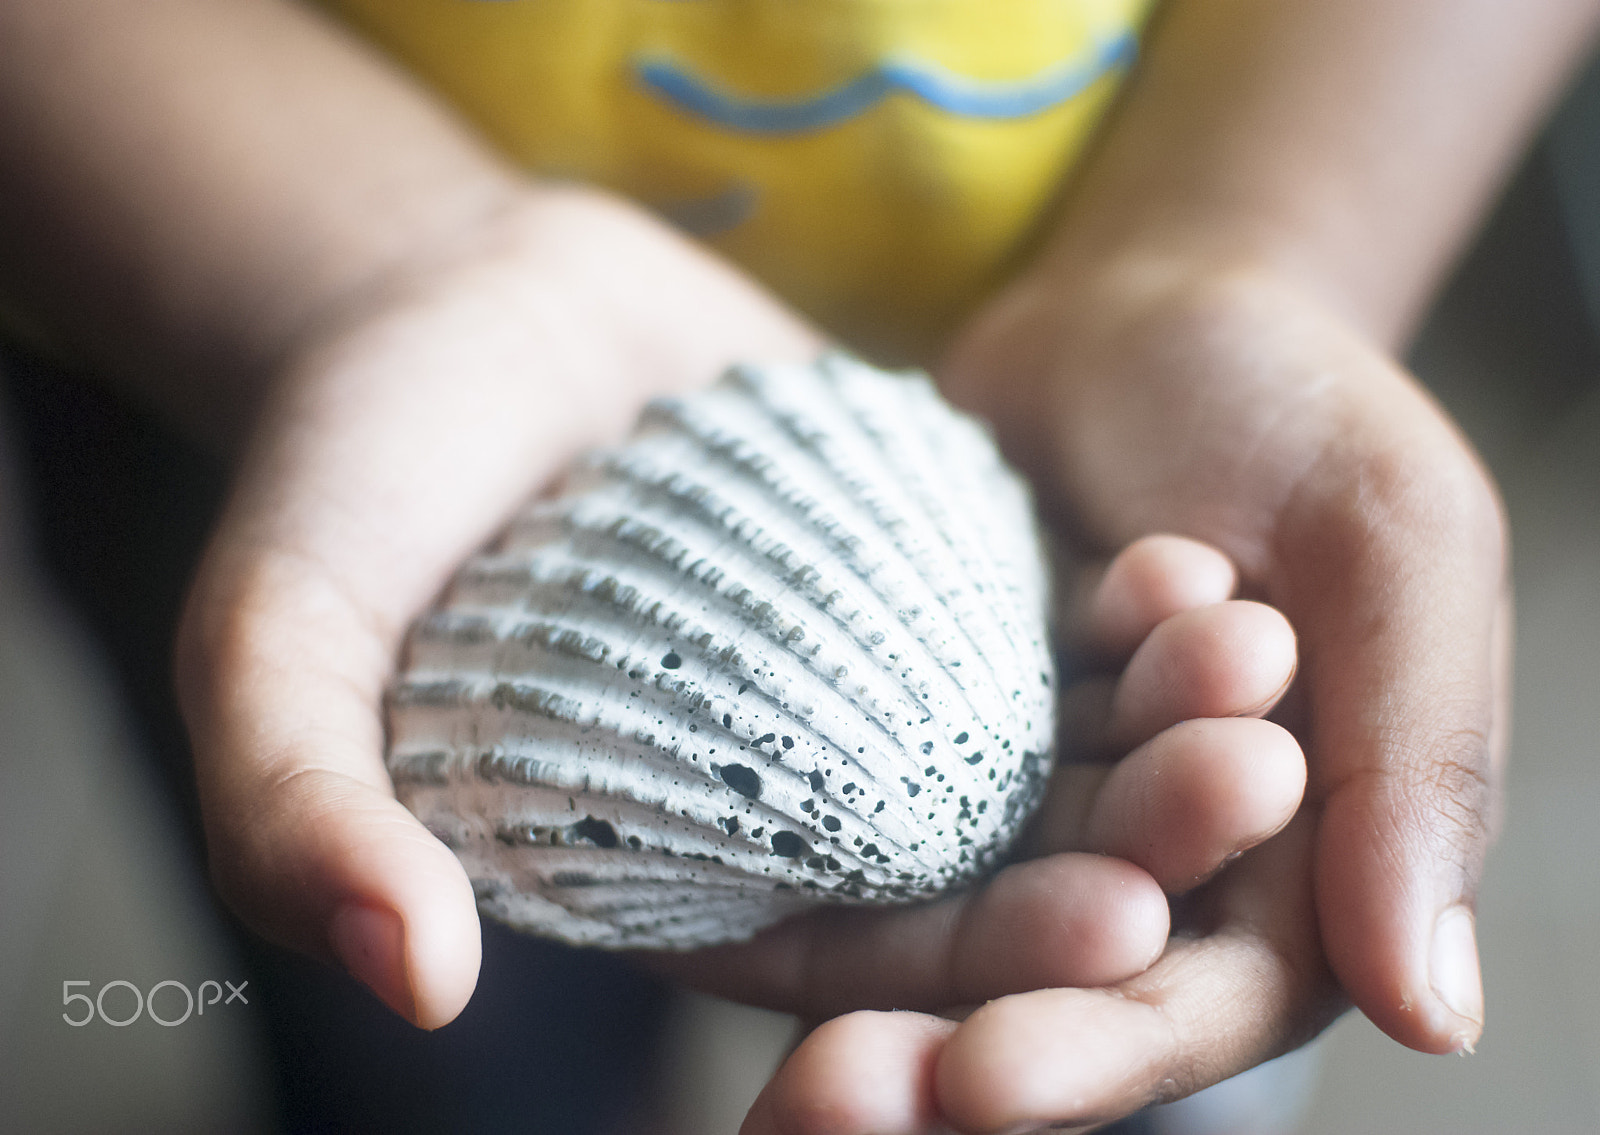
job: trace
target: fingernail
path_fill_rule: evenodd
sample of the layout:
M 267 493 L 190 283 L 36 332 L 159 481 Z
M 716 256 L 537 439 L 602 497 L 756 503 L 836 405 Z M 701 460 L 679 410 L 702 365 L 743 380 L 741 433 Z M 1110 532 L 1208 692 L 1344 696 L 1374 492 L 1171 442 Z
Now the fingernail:
M 1454 1035 L 1454 1046 L 1457 1051 L 1470 1051 L 1481 1033 L 1484 1015 L 1482 987 L 1473 915 L 1466 906 L 1456 905 L 1445 910 L 1437 919 L 1431 944 L 1430 978 L 1433 991 L 1446 1007 L 1472 1027 Z
M 338 908 L 330 923 L 329 934 L 333 951 L 349 973 L 368 987 L 388 1006 L 408 1021 L 415 1023 L 416 1008 L 405 961 L 405 936 L 403 920 L 392 911 L 361 904 L 351 903 Z

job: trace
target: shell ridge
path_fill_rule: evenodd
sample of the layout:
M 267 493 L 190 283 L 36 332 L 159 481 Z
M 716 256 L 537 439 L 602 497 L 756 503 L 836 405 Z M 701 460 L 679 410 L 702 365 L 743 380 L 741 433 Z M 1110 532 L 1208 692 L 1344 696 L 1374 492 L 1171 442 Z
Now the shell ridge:
M 545 881 L 582 867 L 590 878 L 581 885 L 589 888 L 602 881 L 674 882 L 690 876 L 698 882 L 722 878 L 731 885 L 766 890 L 817 883 L 816 875 L 799 870 L 792 857 L 778 859 L 761 844 L 716 843 L 713 853 L 677 854 L 666 843 L 652 839 L 658 817 L 644 804 L 572 797 L 563 792 L 547 790 L 540 796 L 506 801 L 498 813 L 485 812 L 485 831 L 455 841 L 474 870 L 486 871 L 502 861 L 515 868 L 519 848 L 539 847 L 544 856 L 523 873 Z M 895 888 L 909 896 L 929 892 L 936 873 L 928 871 L 921 884 L 894 879 L 880 864 L 839 845 L 814 849 L 833 862 L 808 869 L 838 877 L 822 885 L 836 889 L 860 882 Z M 606 835 L 596 851 L 574 841 L 572 830 L 598 825 Z M 650 841 L 630 839 L 641 833 Z
M 745 666 L 730 668 L 724 661 L 722 668 L 730 678 L 750 683 L 764 698 L 770 702 L 773 708 L 790 720 L 798 723 L 799 719 L 787 710 L 782 709 L 782 692 L 770 689 L 768 684 L 757 671 L 771 667 L 751 666 L 748 659 Z M 768 636 L 769 643 L 773 646 L 782 648 L 791 645 L 785 643 L 782 633 L 774 633 Z M 745 612 L 738 608 L 732 608 L 727 612 L 730 625 L 738 627 L 738 617 Z M 885 730 L 886 740 L 898 740 L 888 734 L 887 728 L 881 718 L 883 714 L 879 711 L 873 713 L 872 717 L 879 727 Z M 895 708 L 901 711 L 912 709 L 919 713 L 924 712 L 920 705 L 915 705 L 909 699 Z M 456 685 L 447 688 L 458 701 L 468 695 Z M 809 660 L 802 655 L 797 657 L 791 648 L 787 655 L 796 658 L 797 662 L 810 668 Z M 717 638 L 725 637 L 732 641 L 737 637 L 732 633 L 725 631 L 720 636 L 714 628 L 710 633 Z M 613 613 L 597 607 L 591 612 L 572 612 L 576 614 L 586 613 L 603 616 Z M 627 611 L 619 611 L 615 613 L 619 618 L 639 617 L 637 612 Z M 404 691 L 421 680 L 419 676 L 400 688 Z M 656 611 L 645 615 L 659 620 L 662 618 L 662 612 Z M 837 696 L 849 700 L 849 694 L 845 691 L 836 689 Z M 693 638 L 700 627 L 689 628 L 688 637 Z M 722 596 L 722 602 L 731 604 L 735 601 L 729 596 Z M 592 631 L 598 629 L 591 623 L 588 628 Z M 687 626 L 686 620 L 680 624 L 680 629 Z M 741 653 L 736 648 L 732 654 Z M 860 706 L 859 700 L 852 703 Z M 669 615 L 665 617 L 670 620 L 673 616 Z M 762 656 L 770 661 L 770 656 Z M 619 657 L 623 653 L 619 650 Z M 437 698 L 439 694 L 432 694 Z
M 681 690 L 655 691 L 645 686 L 643 700 L 626 703 L 611 719 L 589 718 L 579 709 L 595 700 L 600 692 L 583 684 L 614 677 L 615 671 L 592 661 L 601 652 L 590 649 L 558 656 L 557 660 L 575 666 L 577 673 L 542 667 L 538 687 L 519 682 L 511 674 L 483 672 L 475 685 L 457 684 L 457 715 L 469 715 L 486 703 L 506 712 L 480 716 L 476 739 L 479 751 L 486 745 L 500 744 L 520 758 L 518 738 L 505 735 L 517 723 L 516 712 L 534 713 L 568 728 L 559 734 L 546 733 L 549 745 L 562 738 L 577 746 L 585 733 L 601 727 L 616 735 L 612 744 L 626 748 L 630 759 L 647 768 L 659 764 L 727 791 L 711 774 L 715 749 L 705 756 L 706 768 L 650 760 L 657 747 L 679 742 L 679 738 L 648 735 L 652 724 L 665 732 L 675 727 L 685 733 L 688 719 L 705 699 Z M 526 645 L 529 650 L 549 651 L 552 643 L 570 642 L 570 634 L 557 624 L 537 623 L 543 634 L 525 635 L 520 624 L 501 626 L 499 631 Z M 870 783 L 878 779 L 849 752 L 850 741 L 824 729 L 818 734 L 829 743 L 842 769 L 853 766 Z M 718 728 L 713 719 L 700 726 L 705 737 L 722 736 L 733 758 L 754 738 Z M 520 780 L 514 768 L 481 763 L 476 768 L 481 779 Z M 813 787 L 809 795 L 823 795 L 837 811 L 864 821 L 851 801 Z M 805 781 L 804 771 L 786 767 L 777 758 L 756 750 L 746 758 L 753 761 L 757 754 L 771 761 L 793 781 Z M 910 844 L 911 838 L 896 840 L 890 832 L 880 832 L 880 842 Z M 602 755 L 590 768 L 603 768 L 610 762 Z M 468 619 L 476 640 L 481 620 Z M 440 633 L 440 622 L 427 624 L 428 633 Z M 563 787 L 583 787 L 561 777 Z M 426 672 L 421 672 L 412 681 L 427 682 Z M 715 676 L 727 677 L 718 665 Z M 498 668 L 507 669 L 503 656 Z
M 670 555 L 669 562 L 678 565 L 682 565 L 682 554 L 678 554 L 678 549 L 674 549 L 674 554 Z M 982 718 L 981 712 L 974 713 L 974 720 L 981 722 Z
M 592 876 L 616 880 L 672 881 L 722 875 L 746 889 L 771 890 L 782 884 L 795 887 L 815 880 L 791 859 L 777 857 L 761 843 L 722 842 L 709 845 L 711 852 L 678 853 L 658 837 L 661 816 L 646 804 L 556 792 L 505 801 L 499 813 L 485 813 L 481 831 L 457 833 L 452 843 L 474 874 L 492 871 L 497 864 L 542 878 L 569 871 L 570 864 L 593 864 L 602 850 L 606 853 L 604 870 L 590 871 Z M 863 858 L 848 855 L 848 862 L 862 874 L 882 875 L 882 870 Z M 425 812 L 437 807 L 461 807 L 462 800 L 411 800 Z M 522 850 L 538 847 L 543 855 L 534 866 L 520 867 Z M 594 829 L 604 833 L 593 847 L 583 842 Z M 846 875 L 845 864 L 835 859 L 833 873 Z M 832 848 L 823 853 L 836 858 L 842 849 Z
M 921 591 L 921 597 L 917 604 L 919 610 L 936 606 L 949 608 L 946 598 L 937 587 L 930 584 L 929 577 L 936 574 L 928 570 L 924 563 L 921 570 L 913 563 L 912 570 L 898 576 L 899 588 L 887 588 L 865 573 L 859 573 L 862 579 L 880 598 L 894 622 L 907 625 L 905 617 L 895 608 L 905 602 L 905 591 Z M 956 658 L 980 654 L 982 644 L 971 637 L 971 619 L 952 618 L 949 622 L 950 629 L 965 638 L 966 650 L 960 650 L 921 640 L 945 665 Z M 786 488 L 790 483 L 768 476 L 768 483 Z M 852 539 L 868 543 L 867 537 L 853 534 Z M 913 549 L 902 543 L 901 550 L 910 553 Z M 780 491 L 779 500 L 785 500 L 788 494 Z M 869 511 L 863 516 L 875 524 Z M 997 707 L 990 707 L 989 712 L 997 712 Z M 712 456 L 724 456 L 716 452 Z M 840 527 L 845 526 L 836 520 Z
M 630 469 L 631 482 L 650 492 L 663 494 L 675 500 L 683 499 L 690 516 L 710 537 L 727 537 L 726 550 L 744 553 L 743 558 L 758 564 L 761 560 L 784 567 L 790 576 L 791 591 L 808 599 L 813 610 L 831 621 L 861 647 L 886 675 L 905 668 L 899 658 L 890 658 L 895 651 L 877 649 L 886 643 L 890 634 L 904 637 L 897 653 L 903 657 L 912 644 L 928 645 L 895 613 L 881 591 L 855 573 L 849 575 L 861 584 L 842 597 L 850 601 L 845 607 L 829 600 L 843 594 L 835 584 L 848 584 L 849 578 L 824 577 L 808 563 L 797 570 L 781 553 L 793 546 L 779 535 L 758 530 L 754 519 L 723 500 L 695 490 L 680 497 L 681 488 L 644 478 L 644 472 Z M 902 684 L 911 704 L 917 701 L 919 691 L 911 684 Z M 935 667 L 934 678 L 945 676 Z M 989 705 L 985 710 L 992 714 L 996 707 Z
M 987 434 L 975 420 L 925 412 L 916 416 L 922 429 L 904 432 L 901 437 L 914 438 L 927 484 L 940 486 L 942 491 L 931 493 L 930 508 L 941 508 L 939 530 L 952 540 L 964 536 L 959 555 L 981 561 L 984 579 L 1001 582 L 1006 594 L 987 587 L 982 598 L 1020 664 L 1013 680 L 1050 657 L 1045 635 L 1030 634 L 1023 628 L 1049 609 L 1048 591 L 1036 556 L 1018 555 L 1016 534 L 1026 533 L 1036 547 L 1026 486 L 1012 478 L 1004 478 L 997 459 L 981 470 L 982 476 L 968 479 L 951 475 L 957 463 L 942 459 L 940 434 L 955 435 L 958 446 L 992 448 Z M 1034 570 L 1025 570 L 1020 562 L 1033 559 Z
M 887 413 L 884 408 L 886 388 L 909 380 L 860 368 L 838 368 L 833 372 L 840 397 L 850 409 L 864 435 L 872 439 L 884 455 L 885 461 L 899 472 L 898 482 L 929 522 L 927 527 L 945 542 L 953 556 L 974 579 L 1005 579 L 1004 567 L 991 555 L 979 526 L 970 519 L 984 509 L 951 509 L 945 497 L 965 498 L 952 470 L 972 467 L 974 461 L 956 461 L 937 453 L 919 415 L 905 413 L 904 402 L 919 403 L 922 398 L 907 399 L 903 391 L 895 390 L 891 399 L 899 413 Z M 1007 598 L 992 587 L 976 593 L 971 588 L 959 595 L 945 595 L 959 622 L 988 641 L 977 641 L 974 656 L 988 668 L 996 685 L 1015 686 L 1019 675 L 1002 671 L 998 666 L 1009 658 L 1032 658 L 1039 653 L 1034 644 L 1020 644 L 1010 630 L 1016 613 L 996 603 Z M 920 379 L 909 382 L 914 392 L 933 394 Z
M 574 690 L 569 683 L 553 681 L 558 675 L 548 670 L 541 674 L 542 686 L 531 687 L 505 675 L 485 675 L 472 687 L 458 682 L 453 688 L 458 691 L 458 712 L 470 712 L 473 701 L 491 703 L 506 713 L 481 718 L 475 739 L 481 745 L 492 740 L 513 748 L 518 747 L 516 739 L 501 735 L 516 724 L 515 712 L 539 714 L 548 720 L 566 723 L 573 733 L 572 743 L 579 744 L 582 735 L 596 728 L 607 728 L 625 746 L 645 768 L 653 763 L 644 758 L 652 751 L 648 746 L 663 744 L 656 736 L 647 736 L 652 716 L 659 713 L 666 719 L 692 713 L 704 699 L 698 698 L 691 692 L 687 705 L 627 704 L 623 713 L 633 712 L 642 725 L 632 725 L 626 716 L 603 720 L 589 718 L 578 710 L 587 700 L 583 689 Z M 868 783 L 882 783 L 880 778 L 849 755 L 850 738 L 841 738 L 825 727 L 817 732 L 832 748 L 842 767 L 848 763 L 856 765 L 858 773 L 867 773 Z M 813 784 L 813 795 L 820 794 L 831 804 L 835 812 L 850 820 L 852 829 L 865 820 L 852 802 L 840 795 L 822 792 Z M 480 777 L 493 780 L 518 779 L 514 769 L 480 764 L 478 770 Z M 902 847 L 918 841 L 886 830 L 878 834 L 892 846 L 899 843 Z M 729 732 L 725 740 L 731 745 L 750 739 Z M 694 775 L 710 783 L 709 768 L 692 770 Z M 552 636 L 548 634 L 531 639 L 536 649 Z M 665 796 L 648 798 L 636 793 L 636 798 L 664 804 Z M 600 763 L 591 765 L 593 771 L 603 771 L 609 762 L 601 758 Z M 801 779 L 803 775 L 799 770 L 784 770 L 789 772 L 791 781 Z M 586 785 L 569 783 L 563 776 L 562 785 L 581 790 Z M 886 795 L 893 793 L 893 785 L 883 785 L 880 792 Z M 663 729 L 671 728 L 663 718 L 653 723 Z M 715 749 L 705 757 L 708 766 L 714 763 Z M 682 690 L 675 690 L 669 695 L 682 702 Z M 813 822 L 808 825 L 816 836 L 823 837 Z M 914 785 L 919 781 L 902 776 L 900 781 Z M 677 770 L 682 775 L 690 775 L 690 766 Z M 607 776 L 605 784 L 613 792 L 612 778 Z M 581 667 L 586 659 L 580 655 L 575 664 Z M 590 666 L 609 678 L 609 671 Z M 898 819 L 898 812 L 891 812 L 887 819 Z M 715 725 L 707 725 L 708 734 L 715 731 Z
M 628 705 L 615 717 L 582 724 L 572 716 L 547 716 L 560 730 L 547 729 L 536 741 L 507 734 L 519 724 L 519 704 L 500 714 L 501 728 L 479 726 L 477 744 L 457 746 L 450 755 L 449 769 L 458 775 L 471 771 L 469 786 L 488 784 L 514 791 L 520 786 L 547 784 L 580 796 L 600 790 L 643 805 L 681 810 L 681 800 L 661 781 L 648 782 L 660 790 L 648 795 L 637 780 L 630 787 L 608 771 L 627 767 L 648 770 L 657 776 L 690 779 L 712 790 L 720 807 L 696 808 L 697 814 L 710 825 L 732 810 L 755 812 L 754 825 L 782 825 L 786 816 L 769 802 L 760 805 L 716 777 L 712 765 L 738 763 L 739 735 L 722 732 L 731 759 L 718 763 L 709 755 L 704 763 L 673 761 L 683 747 L 668 748 L 647 732 L 657 711 L 669 721 L 655 720 L 659 728 L 671 728 L 673 715 L 687 716 L 682 707 L 654 705 L 649 709 Z M 479 700 L 459 705 L 460 714 L 468 715 L 488 704 L 494 690 L 509 684 L 503 675 L 494 687 L 484 682 Z M 598 724 L 610 733 L 609 747 L 589 754 L 584 762 L 577 759 L 595 745 L 585 737 Z M 583 694 L 569 689 L 558 692 L 565 704 L 584 704 Z M 541 689 L 527 703 L 548 707 L 552 691 Z M 805 773 L 776 766 L 796 783 L 805 782 Z M 689 803 L 700 805 L 703 798 L 690 794 Z M 396 772 L 398 783 L 411 780 Z M 708 725 L 705 731 L 710 736 L 717 727 Z M 755 762 L 757 754 L 751 753 L 745 758 Z M 797 797 L 809 794 L 796 788 Z
M 1007 569 L 996 577 L 1007 581 L 1012 592 L 1024 593 L 1018 582 L 1027 583 L 1025 607 L 1044 603 L 1046 590 L 1039 555 L 1030 553 L 1036 546 L 1028 486 L 1005 469 L 986 422 L 944 404 L 931 384 L 921 375 L 878 372 L 850 359 L 837 359 L 827 368 L 842 399 L 850 406 L 862 429 L 887 450 L 898 449 L 895 463 L 914 472 L 906 481 L 923 509 L 937 511 L 941 522 L 936 531 L 962 549 L 962 554 L 977 554 L 985 561 Z M 964 502 L 966 508 L 950 508 L 947 498 Z M 915 492 L 925 486 L 936 486 L 939 492 Z
M 910 573 L 895 579 L 902 587 L 886 586 L 882 578 L 883 572 L 876 563 L 859 564 L 846 559 L 851 574 L 858 578 L 880 607 L 883 620 L 886 624 L 903 626 L 929 649 L 947 655 L 953 653 L 950 648 L 929 642 L 910 625 L 903 614 L 905 600 L 903 583 L 909 581 L 921 586 L 923 581 Z M 799 513 L 819 535 L 818 539 L 832 543 L 841 551 L 852 550 L 860 545 L 860 539 L 853 535 L 842 537 L 835 534 L 846 527 L 832 515 L 818 512 L 811 514 Z M 798 507 L 811 504 L 810 499 L 794 494 Z M 925 602 L 937 598 L 931 590 L 924 595 Z M 775 486 L 785 482 L 772 481 Z
M 761 857 L 769 854 L 770 841 L 751 837 L 751 831 L 804 827 L 812 840 L 826 842 L 835 836 L 817 828 L 823 811 L 819 805 L 808 822 L 798 823 L 778 806 L 782 802 L 770 796 L 763 800 L 745 796 L 711 776 L 702 776 L 706 785 L 721 790 L 710 800 L 675 782 L 669 786 L 657 780 L 658 793 L 629 792 L 610 777 L 572 776 L 573 762 L 550 753 L 546 747 L 546 759 L 530 762 L 549 770 L 541 784 L 520 767 L 527 759 L 516 753 L 495 754 L 499 761 L 467 758 L 458 762 L 459 767 L 477 771 L 476 781 L 465 782 L 468 791 L 489 785 L 504 808 L 483 804 L 474 805 L 485 817 L 531 817 L 536 806 L 545 806 L 559 816 L 573 810 L 603 811 L 615 822 L 623 805 L 641 807 L 646 818 L 661 813 L 692 819 L 703 828 L 723 828 L 728 839 L 717 838 L 725 849 L 743 849 Z M 889 832 L 872 829 L 847 801 L 833 800 L 808 784 L 809 791 L 791 786 L 790 797 L 822 797 L 843 815 L 838 836 L 846 837 L 871 831 L 874 840 L 894 848 L 898 843 Z M 613 767 L 650 761 L 636 744 L 610 758 Z M 870 866 L 874 857 L 843 846 L 835 854 L 863 866 Z M 670 776 L 675 770 L 658 762 L 656 771 Z M 753 754 L 743 759 L 762 765 Z M 728 817 L 737 820 L 730 829 Z
M 904 462 L 899 448 L 885 444 L 887 438 L 897 438 L 907 423 L 895 418 L 896 429 L 871 433 L 862 419 L 861 409 L 847 398 L 862 385 L 846 378 L 849 373 L 831 368 L 823 379 L 796 368 L 774 368 L 774 373 L 763 382 L 760 392 L 774 421 L 792 435 L 805 435 L 823 467 L 841 481 L 851 467 L 875 469 L 875 477 L 844 483 L 848 495 L 863 502 L 882 530 L 896 532 L 896 542 L 922 579 L 954 617 L 953 622 L 968 640 L 972 656 L 988 662 L 995 653 L 988 617 L 937 582 L 962 575 L 953 568 L 968 568 L 941 527 L 939 513 L 931 511 L 915 490 L 926 478 Z M 900 534 L 933 531 L 944 539 L 936 544 Z M 817 423 L 824 413 L 834 419 L 831 426 Z M 912 389 L 928 388 L 924 379 L 909 384 Z M 882 382 L 906 383 L 904 379 L 883 376 Z M 996 685 L 1012 684 L 996 676 Z
M 681 583 L 681 571 L 684 561 L 704 559 L 678 541 L 664 544 L 653 537 L 632 544 L 627 533 L 618 533 L 612 524 L 603 521 L 595 531 L 608 536 L 618 536 L 661 566 L 661 574 L 674 584 Z M 785 609 L 783 603 L 762 600 L 760 604 L 781 615 L 767 621 L 766 638 L 775 645 L 783 647 L 809 670 L 827 679 L 827 673 L 814 665 L 813 658 L 796 648 L 796 642 L 785 641 L 784 625 L 795 626 L 803 622 L 797 612 Z M 661 609 L 654 612 L 634 612 L 636 617 L 649 617 L 675 631 L 683 631 L 691 613 L 681 608 L 667 609 L 662 601 L 656 601 Z M 743 587 L 736 582 L 716 591 L 709 591 L 702 597 L 705 602 L 718 602 L 728 607 L 725 613 L 736 628 L 742 611 L 731 597 Z M 975 724 L 985 720 L 985 711 L 971 704 L 969 691 L 957 687 L 960 703 L 968 706 L 965 716 Z M 646 565 L 629 565 L 614 565 L 620 589 L 639 594 L 646 591 L 636 583 L 621 584 L 633 566 L 646 570 Z M 907 695 L 900 709 L 921 714 L 926 712 L 914 690 L 907 691 L 901 683 L 892 683 Z M 988 715 L 1005 711 L 997 697 L 987 709 Z M 739 633 L 729 632 L 728 641 L 739 641 Z M 589 549 L 591 555 L 603 554 L 603 549 Z M 886 735 L 894 732 L 885 726 Z M 581 574 L 573 570 L 572 577 Z

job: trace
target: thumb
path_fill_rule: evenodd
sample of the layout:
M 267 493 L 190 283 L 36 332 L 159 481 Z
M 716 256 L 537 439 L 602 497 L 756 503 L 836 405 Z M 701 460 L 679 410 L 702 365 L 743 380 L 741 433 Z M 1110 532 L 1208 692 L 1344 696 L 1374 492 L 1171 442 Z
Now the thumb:
M 1493 491 L 1472 461 L 1457 449 L 1410 437 L 1404 445 L 1360 463 L 1360 482 L 1301 498 L 1310 502 L 1282 541 L 1292 617 L 1302 629 L 1310 722 L 1311 795 L 1325 803 L 1314 864 L 1318 914 L 1330 964 L 1358 1006 L 1395 1040 L 1431 1053 L 1470 1050 L 1483 1029 L 1484 1007 L 1473 912 L 1495 806 L 1497 748 L 1503 743 L 1506 676 L 1505 530 Z
M 480 960 L 479 929 L 471 885 L 455 857 L 396 801 L 382 759 L 381 695 L 392 647 L 312 564 L 281 554 L 244 555 L 224 537 L 203 566 L 178 637 L 179 694 L 191 732 L 213 877 L 224 898 L 252 928 L 282 945 L 341 964 L 401 1016 L 424 1028 L 438 1028 L 461 1012 L 474 989 Z

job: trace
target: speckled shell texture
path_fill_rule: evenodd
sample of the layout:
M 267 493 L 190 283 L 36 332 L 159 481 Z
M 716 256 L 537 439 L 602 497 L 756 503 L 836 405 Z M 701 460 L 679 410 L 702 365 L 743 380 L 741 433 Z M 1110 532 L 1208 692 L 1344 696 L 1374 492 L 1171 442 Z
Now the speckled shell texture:
M 578 944 L 684 949 L 742 938 L 817 903 L 897 903 L 930 898 L 993 870 L 1041 792 L 1051 759 L 1054 683 L 1045 623 L 1045 578 L 1028 496 L 979 425 L 947 407 L 928 382 L 835 356 L 815 365 L 736 369 L 708 391 L 651 405 L 628 443 L 582 461 L 556 496 L 531 503 L 494 546 L 465 565 L 439 608 L 416 624 L 390 702 L 390 770 L 401 798 L 463 861 L 485 912 L 518 927 Z

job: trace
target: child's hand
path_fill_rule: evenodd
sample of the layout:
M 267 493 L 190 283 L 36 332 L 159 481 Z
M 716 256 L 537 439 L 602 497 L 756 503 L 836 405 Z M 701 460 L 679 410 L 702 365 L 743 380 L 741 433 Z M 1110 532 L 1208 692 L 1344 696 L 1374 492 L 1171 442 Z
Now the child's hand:
M 431 261 L 376 290 L 374 301 L 300 349 L 270 395 L 190 597 L 178 644 L 180 692 L 191 732 L 213 872 L 226 898 L 252 926 L 280 943 L 340 961 L 407 1019 L 430 1029 L 451 1020 L 467 1002 L 477 975 L 480 933 L 471 888 L 455 857 L 396 802 L 383 762 L 382 697 L 404 630 L 467 555 L 579 449 L 625 430 L 648 397 L 707 381 L 736 359 L 809 358 L 820 338 L 757 288 L 638 211 L 584 190 L 530 192 Z
M 1091 652 L 1121 672 L 1114 681 L 1092 677 L 1065 692 L 1062 737 L 1070 762 L 1059 769 L 1027 850 L 1039 857 L 1074 849 L 1126 855 L 1160 878 L 1182 920 L 1157 969 L 1168 968 L 1198 927 L 1219 916 L 1221 907 L 1206 893 L 1241 877 L 1243 864 L 1230 867 L 1209 889 L 1197 891 L 1224 863 L 1276 836 L 1292 820 L 1304 787 L 1305 762 L 1292 736 L 1262 717 L 1276 707 L 1294 673 L 1294 641 L 1281 615 L 1259 604 L 1228 600 L 1236 581 L 1229 561 L 1205 545 L 1167 535 L 1141 539 L 1119 554 L 1092 593 L 1079 626 Z M 1100 1080 L 1124 1077 L 1159 1049 L 1159 1011 L 1131 1028 L 1115 1008 L 1120 998 L 1145 988 L 1137 975 L 1113 989 L 1048 989 L 995 999 L 981 1008 L 949 1006 L 941 1017 L 911 1012 L 856 1012 L 821 1025 L 791 1056 L 751 1110 L 743 1134 L 918 1135 L 952 1130 L 990 1131 L 1040 1120 L 1039 1093 L 1062 1079 L 1093 1108 Z M 1077 927 L 1046 927 L 1043 918 L 1032 928 L 1043 952 Z M 1111 744 L 1133 750 L 1115 765 L 1083 761 Z M 1045 877 L 1049 859 L 1035 859 L 1010 870 Z M 1071 1045 L 1071 1073 L 1059 1068 L 1056 1049 Z M 990 948 L 999 954 L 1007 941 L 998 934 Z
M 1451 424 L 1391 357 L 1564 77 L 1600 27 L 1600 4 L 1542 0 L 1521 6 L 1514 35 L 1493 0 L 1361 0 L 1287 5 L 1267 0 L 1167 0 L 1122 105 L 1066 196 L 1058 227 L 1036 264 L 970 327 L 942 374 L 955 400 L 998 418 L 1006 445 L 1085 544 L 1115 549 L 1148 532 L 1174 531 L 1213 543 L 1240 565 L 1245 592 L 1273 603 L 1294 625 L 1304 657 L 1300 679 L 1281 717 L 1306 749 L 1307 803 L 1289 828 L 1184 901 L 1182 919 L 1199 937 L 1178 937 L 1150 971 L 1107 991 L 1042 991 L 996 1000 L 958 1026 L 927 1017 L 853 1017 L 816 1033 L 788 1064 L 753 1117 L 833 1115 L 833 1130 L 920 1131 L 932 1121 L 982 1131 L 1105 1118 L 1196 1090 L 1303 1042 L 1350 1000 L 1396 1040 L 1431 1053 L 1470 1048 L 1484 1025 L 1472 907 L 1494 824 L 1507 719 L 1509 612 L 1505 524 L 1493 486 Z M 868 1114 L 858 1104 L 901 1099 L 895 1115 Z
M 1151 530 L 1182 531 L 1211 541 L 1240 563 L 1246 592 L 1274 602 L 1297 630 L 1303 659 L 1297 688 L 1280 715 L 1305 747 L 1310 774 L 1305 806 L 1287 829 L 1180 903 L 1177 935 L 1151 970 L 1106 990 L 1050 989 L 997 999 L 957 1023 L 913 1014 L 856 1014 L 818 1029 L 789 1061 L 753 1113 L 747 1132 L 810 1131 L 790 1117 L 831 1114 L 830 1132 L 992 1131 L 1106 1119 L 1197 1090 L 1306 1041 L 1352 1000 L 1388 1032 L 1416 1047 L 1440 1053 L 1471 1046 L 1483 1023 L 1470 909 L 1491 827 L 1503 733 L 1507 646 L 1504 532 L 1493 489 L 1453 429 L 1412 380 L 1312 299 L 1263 273 L 1177 278 L 1108 272 L 1104 291 L 1068 294 L 1040 279 L 1016 287 L 962 343 L 945 375 L 956 398 L 991 412 L 1084 540 L 1116 545 Z

